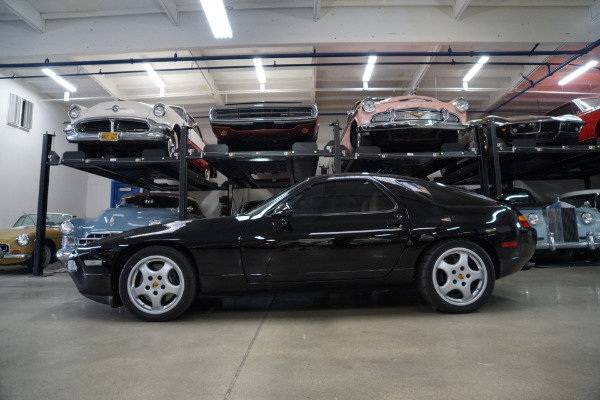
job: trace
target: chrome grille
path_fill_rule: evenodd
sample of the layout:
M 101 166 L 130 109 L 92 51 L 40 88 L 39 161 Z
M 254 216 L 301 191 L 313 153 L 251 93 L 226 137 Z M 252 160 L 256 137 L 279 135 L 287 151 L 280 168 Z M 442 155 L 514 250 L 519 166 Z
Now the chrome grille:
M 149 128 L 148 124 L 145 122 L 137 120 L 123 120 L 119 119 L 114 121 L 114 132 L 148 132 Z
M 300 107 L 245 107 L 233 108 L 215 109 L 212 116 L 214 120 L 242 120 L 246 119 L 250 120 L 255 119 L 278 119 L 301 118 L 314 118 L 315 116 L 312 106 L 302 106 Z
M 548 222 L 548 227 L 550 232 L 554 233 L 555 240 L 557 243 L 572 242 L 579 242 L 575 208 L 547 208 Z
M 91 133 L 104 132 L 111 132 L 111 125 L 110 120 L 96 120 L 92 121 L 87 121 L 76 124 L 76 131 L 81 132 Z
M 84 247 L 89 244 L 96 241 L 109 236 L 116 234 L 121 233 L 121 231 L 112 231 L 110 232 L 99 232 L 87 234 L 85 237 L 79 238 L 78 237 L 77 243 L 77 247 Z
M 8 253 L 10 249 L 8 244 L 4 243 L 0 243 L 0 250 L 1 252 Z

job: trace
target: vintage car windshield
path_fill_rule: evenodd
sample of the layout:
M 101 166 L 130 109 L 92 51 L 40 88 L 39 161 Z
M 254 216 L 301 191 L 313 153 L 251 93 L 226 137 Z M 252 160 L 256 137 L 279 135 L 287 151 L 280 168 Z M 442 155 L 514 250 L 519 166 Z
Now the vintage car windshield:
M 177 197 L 169 197 L 157 196 L 153 197 L 147 196 L 141 196 L 139 197 L 126 197 L 122 198 L 117 207 L 123 207 L 146 208 L 177 208 L 179 201 Z
M 580 106 L 584 111 L 594 109 L 598 107 L 600 107 L 600 98 L 588 98 L 586 99 L 580 99 L 579 98 L 578 103 Z
M 12 227 L 20 227 L 35 226 L 37 223 L 37 214 L 23 214 L 15 223 Z M 46 214 L 46 226 L 60 226 L 61 223 L 71 218 L 73 216 L 66 214 Z

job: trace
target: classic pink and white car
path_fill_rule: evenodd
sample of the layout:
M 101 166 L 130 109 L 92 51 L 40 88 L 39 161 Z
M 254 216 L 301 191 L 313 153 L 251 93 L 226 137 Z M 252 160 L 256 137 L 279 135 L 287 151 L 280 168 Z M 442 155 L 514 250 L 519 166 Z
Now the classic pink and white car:
M 188 144 L 199 152 L 203 150 L 206 143 L 202 137 L 199 127 L 191 115 L 182 107 L 157 103 L 153 105 L 141 102 L 127 101 L 109 101 L 97 104 L 89 108 L 74 104 L 70 107 L 68 114 L 71 121 L 63 130 L 66 135 L 67 141 L 78 144 L 78 150 L 84 152 L 86 158 L 112 157 L 138 157 L 142 155 L 142 151 L 148 149 L 163 149 L 170 158 L 177 150 L 179 146 L 182 125 L 189 126 L 188 135 Z M 208 171 L 208 163 L 202 159 L 190 160 L 191 164 L 202 170 Z
M 459 132 L 466 130 L 468 126 L 466 115 L 469 103 L 463 98 L 458 98 L 446 103 L 430 97 L 415 95 L 383 98 L 367 98 L 356 103 L 353 110 L 349 112 L 349 117 L 341 139 L 341 144 L 353 153 L 360 146 L 378 146 L 383 152 L 439 151 L 443 143 L 458 143 Z

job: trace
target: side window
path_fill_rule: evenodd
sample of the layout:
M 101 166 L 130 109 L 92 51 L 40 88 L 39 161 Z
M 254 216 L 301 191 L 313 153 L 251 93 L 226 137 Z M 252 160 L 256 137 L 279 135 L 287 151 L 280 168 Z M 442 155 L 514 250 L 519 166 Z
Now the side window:
M 317 184 L 297 195 L 288 202 L 293 209 L 295 214 L 349 213 L 352 212 L 371 212 L 389 210 L 394 209 L 394 203 L 372 183 L 365 180 L 349 180 L 347 181 L 334 181 Z

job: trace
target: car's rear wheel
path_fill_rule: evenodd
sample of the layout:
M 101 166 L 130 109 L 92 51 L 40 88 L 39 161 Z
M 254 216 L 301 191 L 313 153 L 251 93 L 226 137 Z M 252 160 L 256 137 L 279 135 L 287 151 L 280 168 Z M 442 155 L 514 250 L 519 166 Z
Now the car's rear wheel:
M 120 275 L 119 282 L 119 292 L 124 305 L 135 315 L 139 318 L 146 321 L 167 321 L 178 317 L 189 308 L 197 294 L 198 282 L 192 262 L 182 253 L 169 247 L 156 246 L 138 251 L 127 261 Z
M 487 301 L 493 290 L 495 282 L 493 263 L 489 255 L 477 244 L 464 240 L 451 240 L 437 245 L 430 249 L 420 263 L 417 273 L 417 285 L 422 296 L 435 308 L 447 313 L 466 313 L 475 311 Z

